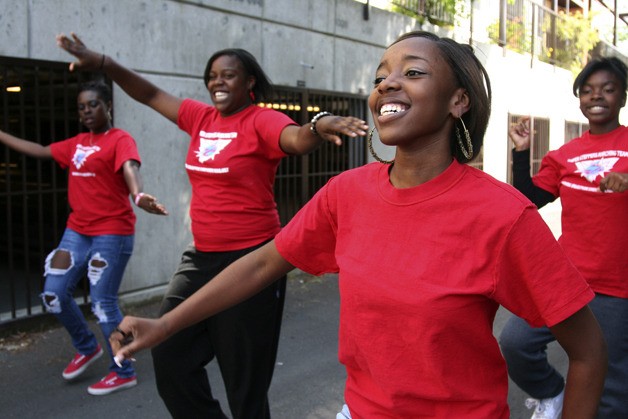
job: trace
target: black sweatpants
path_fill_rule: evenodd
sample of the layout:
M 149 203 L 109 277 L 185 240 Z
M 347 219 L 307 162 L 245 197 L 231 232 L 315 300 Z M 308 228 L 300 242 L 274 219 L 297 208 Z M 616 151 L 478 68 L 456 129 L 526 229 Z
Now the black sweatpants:
M 286 281 L 284 277 L 248 300 L 179 332 L 152 350 L 152 354 L 158 391 L 172 417 L 190 419 L 199 418 L 222 419 L 226 418 L 217 400 L 213 397 L 205 366 L 216 357 L 225 386 L 228 400 L 233 419 L 269 419 L 270 415 L 267 393 L 270 385 L 276 359 L 285 295 Z M 183 254 L 179 267 L 172 279 L 160 309 L 160 315 L 170 311 L 234 261 L 258 247 L 228 252 L 199 252 L 191 245 Z

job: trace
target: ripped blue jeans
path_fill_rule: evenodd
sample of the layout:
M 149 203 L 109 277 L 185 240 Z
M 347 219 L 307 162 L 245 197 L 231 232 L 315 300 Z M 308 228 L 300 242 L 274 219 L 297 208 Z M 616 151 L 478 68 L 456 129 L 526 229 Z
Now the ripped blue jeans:
M 90 329 L 83 314 L 74 299 L 74 290 L 86 273 L 89 280 L 91 307 L 101 329 L 109 353 L 110 363 L 109 369 L 124 378 L 135 375 L 130 361 L 124 361 L 121 368 L 115 364 L 108 338 L 122 320 L 123 316 L 118 304 L 118 292 L 126 265 L 132 253 L 134 242 L 134 235 L 112 235 L 86 236 L 67 228 L 58 247 L 48 255 L 45 265 L 45 284 L 42 299 L 47 311 L 54 314 L 67 330 L 78 353 L 85 355 L 93 353 L 97 347 L 98 341 Z

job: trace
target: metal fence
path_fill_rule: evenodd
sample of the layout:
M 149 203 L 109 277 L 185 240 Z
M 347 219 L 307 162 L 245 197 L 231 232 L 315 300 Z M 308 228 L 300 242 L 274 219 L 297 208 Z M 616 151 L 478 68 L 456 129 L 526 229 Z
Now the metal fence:
M 42 290 L 44 261 L 48 253 L 56 247 L 64 230 L 69 210 L 67 199 L 67 173 L 51 160 L 38 160 L 0 146 L 0 330 L 19 321 L 44 314 L 39 296 Z M 76 102 L 79 83 L 94 75 L 79 72 L 70 74 L 65 63 L 51 62 L 0 57 L 0 126 L 2 130 L 46 146 L 54 139 L 69 138 L 80 131 Z M 293 156 L 283 159 L 278 170 L 275 186 L 276 198 L 282 223 L 286 223 L 311 196 L 332 176 L 344 170 L 366 163 L 366 153 L 363 141 L 355 141 L 345 138 L 342 148 L 326 142 L 309 156 Z M 351 115 L 367 119 L 367 106 L 365 97 L 328 92 L 276 86 L 274 99 L 266 105 L 285 113 L 301 124 L 306 123 L 321 109 L 339 115 Z M 84 306 L 89 302 L 87 282 L 83 281 L 74 297 Z
M 39 295 L 42 288 L 42 268 L 46 255 L 54 248 L 63 231 L 68 212 L 66 173 L 51 160 L 38 160 L 13 151 L 3 145 L 0 157 L 0 322 L 42 313 Z M 53 138 L 68 138 L 80 131 L 76 108 L 76 97 L 79 83 L 89 76 L 83 73 L 69 73 L 66 63 L 61 63 L 0 57 L 0 127 L 7 132 L 47 146 Z M 86 299 L 86 288 L 79 295 Z

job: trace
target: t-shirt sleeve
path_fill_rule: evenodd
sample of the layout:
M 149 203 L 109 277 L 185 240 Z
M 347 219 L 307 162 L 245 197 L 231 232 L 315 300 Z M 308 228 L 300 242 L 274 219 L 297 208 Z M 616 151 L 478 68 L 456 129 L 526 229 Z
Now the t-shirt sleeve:
M 116 172 L 120 170 L 125 162 L 129 160 L 135 160 L 141 164 L 141 161 L 135 140 L 127 133 L 123 132 L 121 136 L 118 139 L 116 143 L 115 164 L 114 168 Z
M 495 299 L 508 310 L 523 318 L 533 326 L 552 326 L 562 321 L 583 307 L 594 297 L 594 293 L 581 275 L 567 257 L 536 209 L 527 206 L 513 225 L 498 255 L 496 278 Z
M 290 125 L 298 125 L 290 117 L 280 112 L 272 110 L 265 110 L 258 113 L 255 119 L 255 128 L 259 138 L 263 139 L 270 158 L 284 158 L 287 154 L 280 148 L 280 137 L 284 128 Z
M 178 127 L 185 132 L 191 135 L 194 130 L 195 123 L 201 119 L 206 111 L 209 105 L 192 99 L 184 99 L 179 108 L 177 123 Z
M 275 243 L 280 254 L 289 262 L 296 267 L 306 272 L 317 276 L 327 273 L 335 273 L 339 271 L 335 256 L 335 252 L 337 225 L 335 221 L 334 201 L 329 196 L 333 196 L 330 185 L 333 179 L 322 188 L 314 196 L 292 219 L 275 238 Z
M 61 167 L 65 169 L 70 166 L 74 151 L 75 150 L 74 141 L 76 137 L 72 137 L 65 140 L 60 141 L 51 143 L 50 146 L 52 157 L 57 163 Z
M 557 149 L 546 154 L 542 160 L 539 171 L 532 179 L 534 185 L 547 191 L 556 197 L 559 197 L 560 175 L 561 177 L 560 166 L 558 162 L 557 155 L 560 151 Z

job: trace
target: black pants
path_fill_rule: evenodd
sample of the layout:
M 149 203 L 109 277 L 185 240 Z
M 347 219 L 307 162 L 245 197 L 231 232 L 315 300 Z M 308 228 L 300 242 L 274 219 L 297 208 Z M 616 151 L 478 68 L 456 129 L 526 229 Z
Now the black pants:
M 284 277 L 248 300 L 181 331 L 153 349 L 152 353 L 158 391 L 173 418 L 193 419 L 197 418 L 226 419 L 217 400 L 213 397 L 205 366 L 216 357 L 220 369 L 233 419 L 270 419 L 270 413 L 267 395 L 275 365 L 285 294 L 286 281 Z M 172 280 L 162 303 L 160 314 L 170 311 L 230 264 L 259 246 L 253 248 L 228 252 L 200 252 L 191 246 L 183 253 L 180 265 Z

